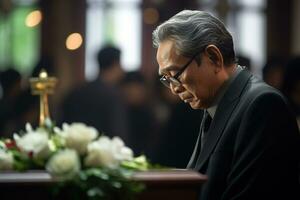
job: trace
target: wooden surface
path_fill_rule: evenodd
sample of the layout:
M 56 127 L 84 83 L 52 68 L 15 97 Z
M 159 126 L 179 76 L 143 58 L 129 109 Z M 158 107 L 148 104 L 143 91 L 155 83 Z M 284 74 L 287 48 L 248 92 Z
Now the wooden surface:
M 197 172 L 184 170 L 173 170 L 169 171 L 156 171 L 136 173 L 133 178 L 146 184 L 146 190 L 138 196 L 137 200 L 170 200 L 168 199 L 177 200 L 194 200 L 198 199 L 198 197 L 201 185 L 207 180 L 207 177 Z
M 207 177 L 196 172 L 184 170 L 170 170 L 166 171 L 160 171 L 138 172 L 134 174 L 133 179 L 134 180 L 145 183 L 146 190 L 136 197 L 139 200 L 148 200 L 153 199 L 157 200 L 170 199 L 174 200 L 185 199 L 185 200 L 192 199 L 190 200 L 197 199 L 201 185 L 207 180 Z M 51 199 L 48 187 L 53 184 L 57 184 L 60 180 L 53 179 L 49 174 L 44 171 L 30 171 L 25 173 L 11 172 L 0 172 L 0 182 L 1 200 L 28 199 L 32 200 L 39 199 Z

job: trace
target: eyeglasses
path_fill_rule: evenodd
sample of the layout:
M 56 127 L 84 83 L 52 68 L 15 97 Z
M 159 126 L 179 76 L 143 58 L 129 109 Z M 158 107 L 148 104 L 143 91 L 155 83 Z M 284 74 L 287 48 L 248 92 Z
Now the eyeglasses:
M 170 88 L 171 83 L 172 84 L 177 87 L 181 85 L 181 83 L 179 79 L 178 79 L 179 77 L 184 71 L 192 62 L 198 54 L 198 53 L 196 54 L 183 66 L 179 72 L 177 72 L 174 76 L 170 76 L 164 75 L 160 78 L 161 83 L 167 87 Z

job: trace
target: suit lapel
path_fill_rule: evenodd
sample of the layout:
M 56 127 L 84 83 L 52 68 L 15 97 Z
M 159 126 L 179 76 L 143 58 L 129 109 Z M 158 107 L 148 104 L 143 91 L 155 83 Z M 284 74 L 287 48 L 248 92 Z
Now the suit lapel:
M 251 75 L 247 70 L 242 70 L 237 76 L 236 78 L 229 87 L 224 96 L 220 102 L 212 122 L 211 127 L 207 133 L 206 141 L 198 159 L 195 166 L 196 169 L 199 170 L 202 168 L 210 156 L 219 140 L 228 121 L 234 109 L 239 101 L 241 95 Z M 202 125 L 203 127 L 203 122 Z

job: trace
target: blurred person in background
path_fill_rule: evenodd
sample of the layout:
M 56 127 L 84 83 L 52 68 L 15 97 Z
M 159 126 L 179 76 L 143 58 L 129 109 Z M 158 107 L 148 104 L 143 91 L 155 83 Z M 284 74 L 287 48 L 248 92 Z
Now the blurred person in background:
M 124 75 L 120 62 L 121 54 L 120 49 L 110 45 L 106 45 L 98 51 L 97 58 L 99 70 L 99 74 L 96 80 L 84 84 L 76 88 L 67 95 L 62 105 L 62 115 L 61 122 L 82 122 L 94 127 L 99 131 L 110 137 L 115 136 L 120 136 L 127 143 L 127 116 L 123 98 L 121 94 L 120 89 L 118 86 Z
M 0 101 L 0 136 L 8 136 L 12 130 L 13 129 L 12 124 L 11 124 L 16 115 L 15 110 L 16 100 L 17 102 L 18 97 L 21 92 L 21 75 L 19 72 L 12 68 L 10 68 L 0 73 L 0 82 L 2 91 L 2 95 Z
M 283 80 L 282 90 L 291 104 L 293 110 L 297 117 L 297 119 L 299 130 L 300 128 L 300 56 L 293 58 L 288 62 L 284 75 Z
M 145 79 L 142 74 L 138 71 L 133 71 L 131 72 L 127 72 L 121 82 L 120 86 L 122 90 L 124 97 L 127 112 L 128 116 L 128 146 L 131 147 L 136 155 L 144 154 L 150 156 L 152 135 L 155 130 L 155 121 L 154 114 L 150 106 L 149 89 Z
M 279 90 L 283 89 L 282 88 L 284 72 L 285 68 L 285 64 L 284 60 L 279 57 L 272 57 L 268 59 L 264 67 L 263 68 L 262 75 L 263 73 L 263 79 L 266 83 L 275 88 Z
M 5 121 L 4 126 L 2 122 L 0 126 L 4 129 L 3 132 L 7 137 L 11 137 L 13 133 L 24 129 L 27 122 L 31 124 L 34 127 L 38 126 L 39 114 L 39 96 L 33 95 L 30 88 L 29 80 L 27 77 L 22 83 L 22 78 L 21 74 L 17 70 L 9 69 L 1 74 L 1 78 L 2 86 L 4 91 L 4 95 L 0 106 L 1 113 L 0 114 L 1 122 Z M 40 58 L 36 65 L 34 66 L 30 75 L 32 77 L 38 77 L 42 69 L 45 69 L 51 77 L 55 73 L 52 60 L 48 57 L 44 57 Z
M 188 104 L 194 109 L 204 109 L 204 114 L 195 148 L 187 167 L 208 176 L 207 182 L 202 185 L 200 193 L 200 200 L 267 199 L 300 199 L 298 172 L 298 167 L 300 159 L 300 136 L 295 117 L 290 109 L 286 100 L 280 92 L 266 84 L 247 70 L 236 63 L 232 36 L 221 21 L 207 12 L 199 11 L 183 10 L 156 28 L 153 33 L 153 43 L 157 50 L 157 61 L 159 65 L 160 81 L 183 101 Z M 185 136 L 182 132 L 183 141 Z
M 8 99 L 6 100 L 14 99 L 20 91 L 21 89 L 21 75 L 17 70 L 10 68 L 0 73 L 0 81 L 2 92 L 1 100 Z

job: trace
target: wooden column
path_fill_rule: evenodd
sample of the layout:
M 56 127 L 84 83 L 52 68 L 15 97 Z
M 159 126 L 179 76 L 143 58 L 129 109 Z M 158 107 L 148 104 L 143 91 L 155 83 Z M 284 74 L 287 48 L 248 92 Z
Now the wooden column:
M 285 1 L 275 0 L 268 0 L 267 3 L 267 13 L 266 11 L 267 17 L 267 56 L 269 57 L 274 55 L 278 55 L 283 57 L 288 58 L 291 52 L 291 35 L 292 13 L 292 1 L 290 0 Z
M 85 57 L 85 31 L 86 9 L 86 0 L 80 0 L 41 0 L 40 5 L 43 15 L 41 41 L 41 57 L 48 57 L 52 59 L 54 67 L 55 75 L 59 80 L 58 86 L 53 101 L 57 106 L 67 91 L 84 81 Z M 75 32 L 80 33 L 83 38 L 83 43 L 81 47 L 75 50 L 71 51 L 67 49 L 65 43 L 68 35 Z

